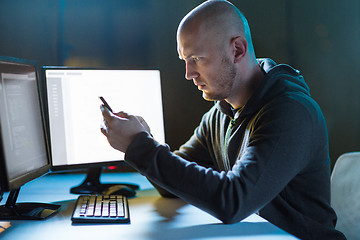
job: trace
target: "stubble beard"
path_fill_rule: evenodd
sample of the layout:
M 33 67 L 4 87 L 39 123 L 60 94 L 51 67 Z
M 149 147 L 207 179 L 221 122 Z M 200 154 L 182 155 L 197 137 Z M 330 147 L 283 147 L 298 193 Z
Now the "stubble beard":
M 216 92 L 209 92 L 203 91 L 202 95 L 205 100 L 210 101 L 220 101 L 225 99 L 229 97 L 231 93 L 235 79 L 236 75 L 236 71 L 234 66 L 231 63 L 229 59 L 225 56 L 222 57 L 221 65 L 220 69 L 224 69 L 223 70 L 217 77 L 219 85 L 218 83 L 218 88 L 223 90 Z

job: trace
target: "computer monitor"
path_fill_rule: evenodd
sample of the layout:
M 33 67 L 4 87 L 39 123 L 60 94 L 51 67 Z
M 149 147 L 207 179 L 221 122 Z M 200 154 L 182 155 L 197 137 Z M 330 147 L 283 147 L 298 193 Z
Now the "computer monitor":
M 151 133 L 158 142 L 165 143 L 163 112 L 160 71 L 156 69 L 136 69 L 92 68 L 67 67 L 43 66 L 43 87 L 46 91 L 46 113 L 48 121 L 48 128 L 53 170 L 71 170 L 83 168 L 89 169 L 86 180 L 80 186 L 72 188 L 70 192 L 79 194 L 108 192 L 114 184 L 102 184 L 99 179 L 102 167 L 120 165 L 124 164 L 124 153 L 112 148 L 99 129 L 103 119 L 100 109 L 101 102 L 99 96 L 104 97 L 114 112 L 123 111 L 143 117 L 150 127 Z M 127 184 L 127 186 L 136 189 L 136 185 Z
M 21 186 L 32 180 L 45 174 L 49 171 L 50 165 L 45 138 L 43 120 L 43 116 L 40 108 L 37 79 L 37 72 L 35 63 L 24 60 L 6 57 L 0 57 L 0 166 L 0 189 L 2 198 L 4 192 L 10 192 L 5 205 L 0 206 L 0 220 L 23 219 L 42 219 L 51 215 L 58 211 L 59 205 L 39 203 L 16 203 Z

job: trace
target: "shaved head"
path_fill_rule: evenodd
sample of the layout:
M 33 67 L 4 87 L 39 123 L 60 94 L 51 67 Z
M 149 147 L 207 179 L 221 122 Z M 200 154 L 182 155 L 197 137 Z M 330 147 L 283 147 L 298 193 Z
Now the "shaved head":
M 185 78 L 193 81 L 199 90 L 203 92 L 203 98 L 211 101 L 224 100 L 231 104 L 233 108 L 238 108 L 244 105 L 251 95 L 261 79 L 263 78 L 263 72 L 257 63 L 251 37 L 249 26 L 247 21 L 243 14 L 234 5 L 227 1 L 223 0 L 210 0 L 201 4 L 186 15 L 182 20 L 179 25 L 177 33 L 177 48 L 180 59 L 184 60 L 186 69 Z
M 233 38 L 239 36 L 243 37 L 247 42 L 248 46 L 249 56 L 255 61 L 255 55 L 251 37 L 250 29 L 247 20 L 241 11 L 229 2 L 224 0 L 211 0 L 205 2 L 194 9 L 183 18 L 179 25 L 177 33 L 177 39 L 181 33 L 204 33 L 209 34 L 209 38 L 215 41 L 216 46 L 219 47 Z

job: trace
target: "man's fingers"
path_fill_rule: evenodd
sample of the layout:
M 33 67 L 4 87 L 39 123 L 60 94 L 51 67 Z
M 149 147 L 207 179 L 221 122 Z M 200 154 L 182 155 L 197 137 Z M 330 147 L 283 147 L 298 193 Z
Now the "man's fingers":
M 102 134 L 106 136 L 107 136 L 107 129 L 102 126 L 101 129 Z
M 123 118 L 127 118 L 127 119 L 131 116 L 127 113 L 122 111 L 115 114 L 115 115 L 120 117 Z
M 101 108 L 102 114 L 103 116 L 105 121 L 109 123 L 112 121 L 112 113 L 106 108 L 102 105 L 100 105 L 100 110 Z
M 146 130 L 137 117 L 133 115 L 128 114 L 124 112 L 114 113 L 108 111 L 104 106 L 100 106 L 104 119 L 101 125 L 101 131 L 107 138 L 111 146 L 116 149 L 120 151 L 125 152 L 133 139 L 139 133 Z
M 108 132 L 108 131 L 105 120 L 103 121 L 102 122 L 100 126 L 101 131 L 106 137 Z

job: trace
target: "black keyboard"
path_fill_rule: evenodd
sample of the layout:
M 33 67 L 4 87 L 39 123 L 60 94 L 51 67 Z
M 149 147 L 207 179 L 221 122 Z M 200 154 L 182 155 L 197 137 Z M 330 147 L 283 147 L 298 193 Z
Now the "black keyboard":
M 73 223 L 129 223 L 130 221 L 128 202 L 126 197 L 121 195 L 80 195 L 77 200 L 75 208 L 71 219 Z

